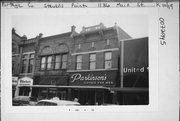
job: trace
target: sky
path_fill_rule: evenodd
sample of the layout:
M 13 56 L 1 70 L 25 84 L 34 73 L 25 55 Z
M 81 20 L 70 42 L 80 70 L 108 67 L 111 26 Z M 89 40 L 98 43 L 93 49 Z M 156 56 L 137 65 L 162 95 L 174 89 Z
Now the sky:
M 101 22 L 107 27 L 111 27 L 115 25 L 115 23 L 131 36 L 132 38 L 136 38 L 148 36 L 148 19 L 146 15 L 111 15 L 109 14 L 97 15 L 89 14 L 91 15 L 85 14 L 81 14 L 77 15 L 71 14 L 65 14 L 61 15 L 14 15 L 12 18 L 12 27 L 14 27 L 16 31 L 16 33 L 20 35 L 21 36 L 26 35 L 28 39 L 36 37 L 40 33 L 42 33 L 44 38 L 45 37 L 63 33 L 70 32 L 71 30 L 71 26 L 74 25 L 76 26 L 76 32 L 80 32 L 81 31 L 83 26 L 87 27 L 99 24 Z

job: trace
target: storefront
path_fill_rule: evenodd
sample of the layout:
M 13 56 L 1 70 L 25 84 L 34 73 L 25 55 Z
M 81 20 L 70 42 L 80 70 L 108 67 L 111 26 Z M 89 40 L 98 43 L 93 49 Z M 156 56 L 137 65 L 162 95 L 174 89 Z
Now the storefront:
M 50 99 L 54 97 L 57 97 L 62 100 L 68 100 L 68 90 L 66 86 L 67 86 L 68 82 L 68 76 L 43 76 L 41 77 L 37 80 L 36 81 L 40 82 L 32 86 L 33 90 L 32 91 L 32 96 L 34 97 L 38 97 L 38 99 Z
M 72 88 L 70 92 L 71 92 L 71 100 L 77 98 L 81 105 L 100 105 L 108 103 L 108 104 L 113 103 L 113 93 L 110 91 L 110 87 L 115 87 L 116 83 L 116 81 L 118 78 L 117 73 L 119 72 L 116 70 L 103 70 L 99 71 L 81 71 L 71 72 L 70 75 L 70 83 L 69 81 L 70 86 L 77 86 L 77 88 L 76 88 Z M 78 88 L 81 86 L 83 88 Z
M 32 89 L 33 88 L 29 87 L 33 85 L 33 79 L 28 77 L 22 77 L 24 78 L 20 78 L 18 81 L 18 87 L 16 91 L 18 91 L 16 93 L 20 96 L 31 96 Z

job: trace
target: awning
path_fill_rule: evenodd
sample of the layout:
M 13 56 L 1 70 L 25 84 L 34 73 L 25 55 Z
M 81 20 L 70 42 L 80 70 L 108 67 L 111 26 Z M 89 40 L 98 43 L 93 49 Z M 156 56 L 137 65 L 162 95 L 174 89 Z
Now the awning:
M 125 92 L 147 92 L 150 90 L 147 88 L 138 88 L 132 87 L 126 88 L 114 87 L 110 87 L 111 92 L 112 91 Z
M 70 88 L 83 89 L 109 89 L 107 90 L 111 89 L 109 87 L 97 86 L 64 86 L 50 85 L 34 85 L 30 86 L 18 86 L 21 87 L 26 87 L 39 88 Z

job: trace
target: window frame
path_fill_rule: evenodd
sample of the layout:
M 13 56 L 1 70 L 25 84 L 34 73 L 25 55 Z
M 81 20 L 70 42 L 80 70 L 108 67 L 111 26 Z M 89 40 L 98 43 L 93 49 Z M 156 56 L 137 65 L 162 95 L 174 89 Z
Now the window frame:
M 90 53 L 89 56 L 89 70 L 95 70 L 96 68 L 96 59 L 97 61 L 96 57 L 96 53 Z M 95 60 L 91 61 L 91 55 L 95 55 Z M 93 68 L 91 68 L 91 63 L 95 63 L 95 67 Z
M 46 58 L 46 70 L 52 70 L 53 66 L 52 68 L 52 63 L 53 57 L 52 59 L 53 56 L 52 55 L 48 55 Z M 50 62 L 48 62 L 48 58 L 51 57 Z M 50 65 L 50 67 L 47 66 Z
M 54 57 L 54 70 L 58 70 L 61 69 L 62 59 L 62 58 L 61 54 L 55 54 Z M 56 62 L 56 57 L 59 56 L 60 58 L 59 62 L 57 61 Z M 59 63 L 59 67 L 57 68 L 56 69 L 56 64 L 58 64 Z
M 62 55 L 61 53 L 61 60 L 62 64 L 61 62 L 61 68 L 62 70 L 67 69 L 68 64 L 67 66 L 68 62 L 68 54 L 67 53 L 63 53 Z M 65 61 L 63 60 L 63 56 L 66 55 L 67 56 Z M 66 63 L 66 67 L 64 69 L 63 67 L 63 63 Z
M 112 51 L 107 51 L 105 52 L 104 53 L 104 68 L 107 69 L 111 69 L 112 67 Z M 111 58 L 110 59 L 106 59 L 106 53 L 111 53 Z M 106 67 L 106 62 L 110 62 L 109 61 L 111 62 L 111 67 Z
M 81 55 L 76 55 L 76 65 L 76 70 L 82 70 L 82 61 L 83 56 L 80 54 Z M 81 58 L 81 61 L 78 61 L 78 56 L 82 57 Z M 80 65 L 81 68 L 77 68 L 78 67 L 79 67 L 78 64 L 80 64 L 81 66 Z
M 51 70 L 63 70 L 67 69 L 68 65 L 67 66 L 68 62 L 68 53 L 59 53 L 61 54 L 56 54 L 46 55 L 42 55 L 41 58 L 41 64 L 40 69 L 41 71 L 45 71 L 48 70 L 46 71 Z M 42 69 L 42 60 L 43 56 L 45 58 L 45 62 L 44 65 L 45 63 L 45 67 L 46 68 Z M 56 61 L 57 56 L 61 57 L 60 58 L 60 60 L 58 61 Z M 63 60 L 63 55 L 66 55 L 67 56 L 65 60 Z M 66 67 L 65 68 L 61 68 L 63 67 L 63 63 L 66 63 Z M 51 61 L 49 63 L 48 61 L 48 57 L 51 57 Z M 52 65 L 51 66 L 49 69 L 48 67 L 48 63 Z M 56 66 L 59 62 L 59 66 L 57 69 Z
M 29 72 L 30 64 L 30 60 L 34 60 L 33 61 L 34 64 L 35 52 L 26 52 L 22 54 L 21 61 L 20 74 L 33 73 L 34 65 L 33 63 L 32 65 L 32 69 L 31 70 L 33 71 Z M 26 62 L 24 65 L 24 61 L 26 61 Z M 31 55 L 34 55 L 32 58 Z

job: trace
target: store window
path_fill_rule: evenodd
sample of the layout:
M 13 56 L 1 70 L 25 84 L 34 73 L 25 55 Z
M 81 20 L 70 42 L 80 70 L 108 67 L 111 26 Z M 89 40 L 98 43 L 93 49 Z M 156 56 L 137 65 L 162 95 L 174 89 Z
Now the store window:
M 90 71 L 92 69 L 96 69 L 96 54 L 90 54 Z
M 76 68 L 78 70 L 82 69 L 82 55 L 77 55 Z
M 105 52 L 105 69 L 113 68 L 112 67 L 112 52 Z

